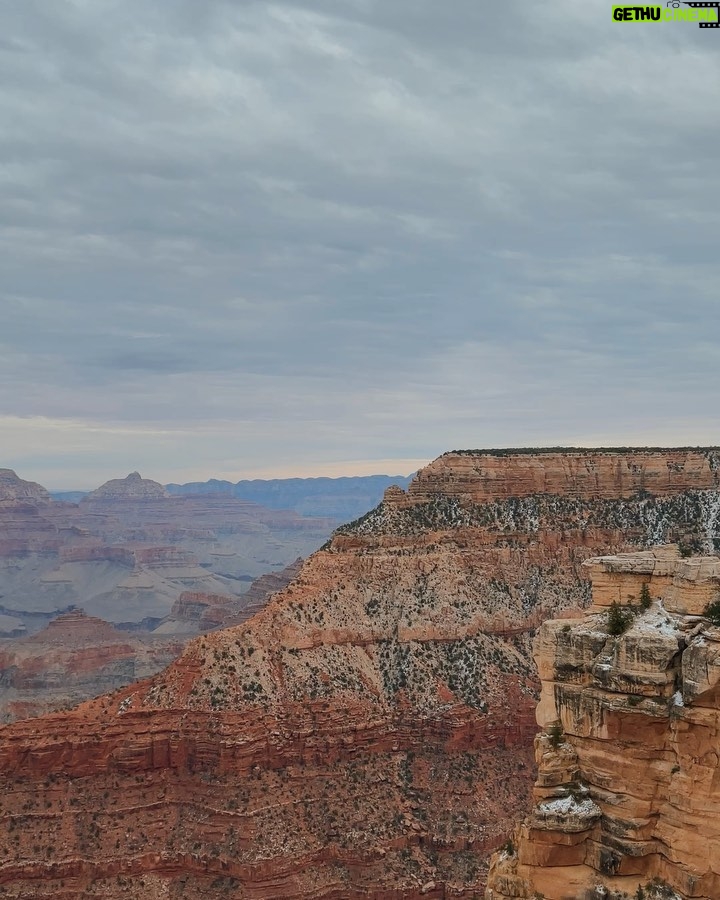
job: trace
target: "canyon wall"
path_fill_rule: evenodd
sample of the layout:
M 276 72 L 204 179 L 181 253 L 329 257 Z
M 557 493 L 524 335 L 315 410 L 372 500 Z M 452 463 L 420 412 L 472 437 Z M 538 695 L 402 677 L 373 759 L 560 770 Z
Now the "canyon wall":
M 537 777 L 533 810 L 510 844 L 493 859 L 486 900 L 544 897 L 548 900 L 618 900 L 629 897 L 716 900 L 720 895 L 720 629 L 701 615 L 708 605 L 720 599 L 720 557 L 681 558 L 672 548 L 648 552 L 599 558 L 585 563 L 593 583 L 593 604 L 582 618 L 547 622 L 541 628 L 534 648 L 543 688 L 536 718 L 544 730 L 536 738 Z
M 198 897 L 410 900 L 483 896 L 486 859 L 529 808 L 534 771 L 533 741 L 538 682 L 530 651 L 533 631 L 549 617 L 586 606 L 590 598 L 583 563 L 587 558 L 672 541 L 705 548 L 720 540 L 718 455 L 716 451 L 585 451 L 447 454 L 422 471 L 407 492 L 390 487 L 380 507 L 338 531 L 266 608 L 244 624 L 195 639 L 163 673 L 62 714 L 1 728 L 0 886 L 8 897 Z
M 310 553 L 330 534 L 332 522 L 270 510 L 233 498 L 169 498 L 161 486 L 136 474 L 109 482 L 78 505 L 54 502 L 43 488 L 5 469 L 0 470 L 0 722 L 66 707 L 159 671 L 173 659 L 190 636 L 250 617 L 290 576 L 278 563 L 296 560 L 298 548 Z M 268 573 L 266 585 L 254 585 L 253 573 Z M 88 616 L 75 615 L 82 608 Z
M 304 518 L 294 513 L 269 510 L 246 501 L 220 497 L 168 497 L 161 485 L 135 474 L 109 482 L 78 504 L 53 502 L 42 487 L 23 480 L 10 470 L 0 470 L 0 634 L 32 633 L 45 625 L 51 618 L 77 605 L 90 615 L 120 624 L 144 623 L 147 628 L 170 615 L 174 604 L 186 590 L 238 598 L 255 578 L 280 569 L 321 546 L 337 523 L 326 519 Z

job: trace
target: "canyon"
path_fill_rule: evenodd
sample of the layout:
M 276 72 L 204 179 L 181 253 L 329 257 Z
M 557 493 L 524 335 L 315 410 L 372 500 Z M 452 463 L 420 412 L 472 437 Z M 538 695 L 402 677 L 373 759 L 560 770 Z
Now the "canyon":
M 80 605 L 87 613 L 118 625 L 164 620 L 182 593 L 189 590 L 238 598 L 255 578 L 283 568 L 320 546 L 337 524 L 334 520 L 304 517 L 290 511 L 269 510 L 251 502 L 225 497 L 170 497 L 161 485 L 136 473 L 110 481 L 75 504 L 53 501 L 45 489 L 19 478 L 12 470 L 0 470 L 0 613 L 16 621 L 0 623 L 29 633 L 43 626 L 51 617 Z M 154 622 L 145 623 L 150 631 Z
M 164 485 L 164 491 L 171 496 L 203 496 L 228 497 L 252 502 L 267 509 L 293 511 L 304 517 L 316 517 L 335 520 L 336 524 L 353 519 L 377 505 L 387 487 L 395 484 L 406 489 L 413 476 L 370 475 L 365 476 L 321 477 L 241 480 L 235 483 L 222 479 L 212 478 L 206 481 L 181 484 L 172 483 Z M 88 496 L 89 491 L 51 491 L 50 496 L 56 500 L 77 503 Z
M 592 605 L 582 617 L 543 623 L 534 649 L 543 687 L 536 719 L 543 728 L 534 742 L 538 769 L 532 812 L 503 851 L 494 857 L 486 900 L 544 897 L 548 900 L 620 900 L 628 897 L 712 900 L 720 895 L 720 804 L 718 742 L 720 723 L 720 627 L 703 616 L 708 606 L 720 600 L 720 557 L 681 558 L 673 547 L 590 560 L 585 563 L 592 581 Z M 609 627 L 618 608 L 634 606 L 634 613 L 616 628 Z M 645 608 L 637 602 L 645 591 Z
M 390 486 L 381 505 L 342 528 L 301 566 L 295 578 L 248 621 L 194 638 L 163 672 L 67 711 L 0 728 L 0 855 L 0 897 L 204 897 L 411 900 L 484 896 L 488 858 L 532 807 L 539 677 L 532 659 L 532 636 L 548 619 L 564 615 L 571 631 L 590 601 L 586 560 L 670 544 L 712 555 L 720 544 L 720 454 L 716 449 L 552 450 L 448 452 L 417 474 L 406 491 Z M 489 889 L 498 891 L 495 863 Z
M 272 595 L 290 582 L 299 569 L 301 560 L 297 560 L 285 569 L 259 577 L 240 598 L 186 590 L 180 594 L 166 617 L 149 632 L 139 623 L 134 629 L 126 626 L 121 629 L 78 608 L 58 615 L 38 632 L 0 641 L 0 722 L 4 723 L 74 706 L 80 702 L 159 672 L 180 653 L 188 639 L 198 634 L 244 622 L 261 610 Z
M 290 511 L 269 510 L 250 502 L 224 497 L 170 497 L 161 484 L 134 473 L 122 479 L 113 479 L 75 503 L 53 501 L 43 486 L 20 479 L 14 471 L 0 469 L 0 722 L 65 707 L 163 669 L 192 635 L 246 619 L 297 571 L 297 558 L 320 546 L 336 524 L 333 520 L 303 517 Z

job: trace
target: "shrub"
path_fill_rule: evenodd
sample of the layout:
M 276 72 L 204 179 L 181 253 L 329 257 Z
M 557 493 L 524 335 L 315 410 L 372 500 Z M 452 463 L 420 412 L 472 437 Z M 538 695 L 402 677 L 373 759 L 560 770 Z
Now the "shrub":
M 720 626 L 720 596 L 707 605 L 703 612 L 703 615 L 708 618 L 713 625 Z
M 552 747 L 557 748 L 563 743 L 564 735 L 562 725 L 560 721 L 556 721 L 549 726 L 548 731 L 549 740 Z

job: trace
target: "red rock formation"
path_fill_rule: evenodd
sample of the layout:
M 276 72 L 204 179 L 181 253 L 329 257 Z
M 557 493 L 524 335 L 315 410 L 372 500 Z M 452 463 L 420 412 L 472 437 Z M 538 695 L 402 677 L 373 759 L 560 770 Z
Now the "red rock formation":
M 280 571 L 268 573 L 255 580 L 247 591 L 242 597 L 242 609 L 229 615 L 225 615 L 217 623 L 227 628 L 244 623 L 254 616 L 264 608 L 272 596 L 287 586 L 299 573 L 303 563 L 303 559 L 299 558 Z
M 686 454 L 687 480 L 670 478 L 649 498 L 640 476 L 626 476 L 635 455 L 581 451 L 562 461 L 552 454 L 454 454 L 434 463 L 402 497 L 392 491 L 383 506 L 342 530 L 263 611 L 241 626 L 199 638 L 163 674 L 65 714 L 0 730 L 0 771 L 4 772 L 0 882 L 9 897 L 201 897 L 414 900 L 421 897 L 477 897 L 484 888 L 483 862 L 529 801 L 536 677 L 529 660 L 530 631 L 559 608 L 581 606 L 588 598 L 579 568 L 586 557 L 677 537 L 708 543 L 719 538 L 715 451 Z M 644 455 L 647 472 L 681 464 L 676 450 Z M 513 492 L 512 479 L 533 461 L 532 485 L 570 492 L 529 494 L 523 480 Z M 586 471 L 592 465 L 596 473 L 587 489 L 557 473 Z M 490 456 L 500 494 L 493 495 L 483 467 Z M 466 463 L 474 458 L 481 484 L 476 490 Z
M 413 502 L 431 499 L 438 494 L 468 498 L 477 503 L 486 503 L 502 498 L 550 494 L 587 499 L 617 499 L 630 497 L 641 491 L 656 495 L 670 495 L 692 490 L 717 489 L 720 485 L 720 451 L 691 448 L 672 450 L 655 450 L 642 448 L 594 450 L 578 448 L 572 451 L 565 449 L 534 451 L 530 450 L 468 451 L 446 453 L 421 471 L 411 484 L 408 493 Z

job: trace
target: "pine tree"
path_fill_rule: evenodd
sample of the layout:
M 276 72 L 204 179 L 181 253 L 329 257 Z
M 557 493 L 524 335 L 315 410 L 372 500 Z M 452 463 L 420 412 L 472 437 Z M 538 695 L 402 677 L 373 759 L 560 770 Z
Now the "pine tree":
M 641 588 L 640 595 L 640 604 L 643 610 L 646 610 L 650 608 L 652 601 L 648 584 L 644 583 Z
M 632 614 L 630 610 L 623 611 L 617 602 L 613 601 L 609 608 L 608 617 L 608 634 L 615 636 L 623 634 L 629 626 L 632 618 Z

